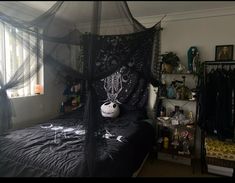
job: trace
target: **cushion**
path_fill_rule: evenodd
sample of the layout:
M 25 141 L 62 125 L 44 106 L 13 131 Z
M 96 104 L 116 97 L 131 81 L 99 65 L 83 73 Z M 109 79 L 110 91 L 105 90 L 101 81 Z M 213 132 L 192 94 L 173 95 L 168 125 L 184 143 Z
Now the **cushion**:
M 102 105 L 101 106 L 101 113 L 103 117 L 107 117 L 114 118 L 118 117 L 118 116 L 120 113 L 119 105 L 117 103 L 111 102 L 106 102 Z

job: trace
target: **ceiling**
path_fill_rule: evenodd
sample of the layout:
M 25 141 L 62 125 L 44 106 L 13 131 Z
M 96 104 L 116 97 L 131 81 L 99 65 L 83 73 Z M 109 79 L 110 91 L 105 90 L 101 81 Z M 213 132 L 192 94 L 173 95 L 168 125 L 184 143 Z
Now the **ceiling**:
M 137 17 L 147 16 L 156 15 L 167 14 L 183 12 L 188 11 L 192 11 L 210 9 L 224 8 L 227 7 L 235 6 L 235 1 L 127 1 L 130 9 L 133 15 Z
M 227 7 L 235 6 L 235 1 L 127 1 L 127 2 L 132 13 L 134 17 L 150 16 L 154 15 L 158 15 L 174 13 L 182 12 L 187 11 L 201 10 L 210 9 L 224 8 Z M 37 9 L 43 11 L 45 11 L 51 7 L 55 2 L 56 1 L 19 1 L 29 6 Z

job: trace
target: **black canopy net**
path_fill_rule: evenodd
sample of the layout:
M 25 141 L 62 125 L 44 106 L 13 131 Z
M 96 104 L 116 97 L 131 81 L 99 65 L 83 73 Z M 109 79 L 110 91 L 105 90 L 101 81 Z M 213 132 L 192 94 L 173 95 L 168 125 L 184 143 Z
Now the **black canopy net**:
M 11 101 L 8 97 L 7 91 L 24 87 L 30 79 L 36 75 L 42 65 L 46 65 L 53 68 L 55 74 L 59 77 L 61 82 L 66 82 L 66 78 L 71 78 L 75 80 L 83 81 L 85 90 L 85 110 L 83 120 L 86 127 L 86 145 L 84 151 L 88 169 L 91 176 L 94 169 L 96 154 L 96 140 L 98 132 L 102 129 L 102 123 L 100 111 L 100 101 L 109 101 L 124 104 L 130 108 L 134 106 L 142 106 L 147 103 L 142 96 L 146 96 L 147 83 L 157 84 L 158 79 L 153 69 L 159 57 L 160 22 L 150 28 L 146 28 L 133 17 L 125 1 L 55 1 L 53 5 L 46 11 L 38 11 L 25 5 L 18 1 L 7 2 L 2 1 L 0 4 L 0 20 L 5 29 L 9 29 L 14 39 L 23 45 L 23 49 L 28 50 L 29 54 L 24 55 L 18 65 L 9 77 L 4 76 L 4 64 L 0 63 L 0 129 L 2 133 L 11 127 L 12 108 Z M 123 85 L 129 86 L 129 90 L 137 87 L 139 93 L 130 98 L 132 92 L 115 87 L 115 92 L 107 87 L 110 80 L 110 76 L 114 80 L 121 77 Z

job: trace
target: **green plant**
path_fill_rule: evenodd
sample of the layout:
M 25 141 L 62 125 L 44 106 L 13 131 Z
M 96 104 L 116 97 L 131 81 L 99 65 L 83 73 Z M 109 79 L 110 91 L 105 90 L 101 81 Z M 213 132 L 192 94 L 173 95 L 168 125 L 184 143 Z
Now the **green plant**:
M 177 53 L 171 52 L 166 52 L 166 53 L 161 55 L 162 57 L 162 61 L 163 63 L 172 65 L 173 67 L 177 67 L 179 64 L 180 59 L 179 58 L 176 54 Z

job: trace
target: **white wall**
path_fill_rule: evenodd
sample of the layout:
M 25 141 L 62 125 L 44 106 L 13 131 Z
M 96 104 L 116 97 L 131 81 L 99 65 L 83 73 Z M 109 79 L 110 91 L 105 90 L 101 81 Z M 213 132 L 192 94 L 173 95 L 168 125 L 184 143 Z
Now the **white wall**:
M 182 62 L 186 63 L 187 59 L 186 58 L 187 52 L 190 46 L 197 46 L 200 52 L 201 59 L 204 61 L 207 60 L 215 60 L 215 45 L 231 44 L 235 44 L 235 26 L 234 21 L 235 15 L 231 16 L 216 17 L 200 19 L 172 22 L 165 23 L 163 26 L 164 30 L 162 33 L 162 51 L 167 51 L 171 50 L 177 52 Z
M 32 125 L 38 123 L 42 122 L 47 119 L 51 118 L 58 115 L 59 113 L 59 109 L 62 99 L 63 85 L 57 83 L 56 80 L 56 76 L 53 75 L 50 68 L 46 67 L 44 69 L 44 93 L 45 94 L 41 95 L 19 98 L 13 98 L 12 100 L 14 107 L 16 116 L 14 117 L 13 118 L 13 128 L 20 128 Z
M 166 51 L 173 51 L 177 53 L 180 58 L 182 62 L 186 64 L 188 58 L 186 58 L 189 47 L 193 46 L 197 46 L 199 50 L 202 61 L 209 60 L 214 60 L 215 54 L 215 45 L 231 44 L 235 44 L 235 25 L 234 21 L 235 15 L 235 7 L 225 9 L 218 9 L 207 11 L 196 11 L 184 13 L 170 14 L 163 18 L 162 23 L 163 30 L 161 40 L 161 52 L 163 53 Z M 136 18 L 147 27 L 151 26 L 158 22 L 163 15 L 161 16 L 142 17 Z
M 64 84 L 59 84 L 58 80 L 58 76 L 55 75 L 56 72 L 53 72 L 53 68 L 47 65 L 44 65 L 44 94 L 42 95 L 33 96 L 17 98 L 13 98 L 12 101 L 15 111 L 15 117 L 13 117 L 13 128 L 21 128 L 43 122 L 54 117 L 59 115 L 59 111 L 61 103 L 64 99 L 63 96 Z M 50 53 L 54 45 L 49 42 L 44 41 L 43 47 L 46 53 Z M 57 27 L 63 25 L 63 21 L 57 26 L 49 28 L 50 31 L 55 31 L 55 35 L 60 34 L 65 30 L 63 28 L 59 29 Z M 59 53 L 61 53 L 57 58 L 60 56 L 68 55 L 67 51 L 67 50 L 62 48 Z M 62 54 L 66 52 L 67 54 Z
M 165 17 L 162 21 L 162 25 L 163 29 L 161 37 L 161 53 L 168 51 L 176 52 L 180 59 L 183 64 L 187 67 L 187 53 L 188 49 L 192 46 L 198 47 L 200 55 L 201 61 L 214 60 L 215 58 L 215 45 L 225 45 L 230 44 L 235 45 L 235 8 L 233 7 L 223 9 L 219 9 L 204 11 L 195 11 L 182 13 L 170 14 Z M 161 19 L 163 15 L 158 16 L 144 17 L 138 17 L 137 19 L 147 27 L 151 27 Z M 200 130 L 198 127 L 197 134 L 196 146 L 197 152 L 196 154 L 199 158 L 200 152 Z M 152 88 L 150 92 L 150 100 L 154 101 L 156 96 Z M 188 104 L 188 110 L 195 110 L 195 105 L 193 104 Z

